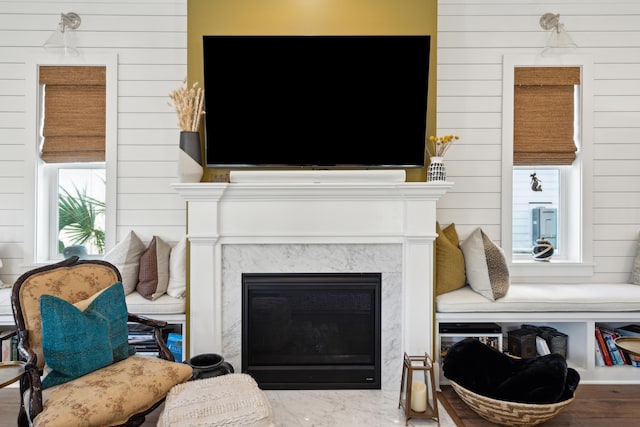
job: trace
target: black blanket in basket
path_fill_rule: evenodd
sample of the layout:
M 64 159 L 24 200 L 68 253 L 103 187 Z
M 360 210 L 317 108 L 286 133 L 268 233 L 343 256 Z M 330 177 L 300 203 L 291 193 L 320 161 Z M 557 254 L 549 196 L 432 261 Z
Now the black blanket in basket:
M 558 354 L 551 354 L 539 357 L 518 359 L 509 356 L 472 338 L 468 338 L 451 346 L 445 357 L 443 367 L 445 377 L 478 394 L 500 400 L 525 403 L 555 403 L 572 398 L 580 379 L 578 372 L 568 367 L 565 358 Z

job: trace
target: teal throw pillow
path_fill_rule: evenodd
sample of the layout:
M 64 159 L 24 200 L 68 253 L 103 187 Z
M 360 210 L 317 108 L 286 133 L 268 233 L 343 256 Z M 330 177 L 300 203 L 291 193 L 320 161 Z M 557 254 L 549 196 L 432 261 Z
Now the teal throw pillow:
M 43 389 L 64 383 L 118 361 L 123 360 L 136 351 L 128 343 L 127 310 L 124 292 L 122 283 L 118 282 L 89 299 L 73 304 L 54 296 L 44 294 L 40 299 L 40 307 L 42 322 L 42 340 L 45 362 L 50 371 L 43 380 L 42 385 Z

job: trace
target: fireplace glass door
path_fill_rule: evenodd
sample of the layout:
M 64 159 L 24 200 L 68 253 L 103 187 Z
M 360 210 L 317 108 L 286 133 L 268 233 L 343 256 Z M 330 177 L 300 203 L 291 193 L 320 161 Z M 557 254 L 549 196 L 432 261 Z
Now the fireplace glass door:
M 262 388 L 296 389 L 363 388 L 380 388 L 381 332 L 381 277 L 379 273 L 313 274 L 279 274 L 243 274 L 242 339 L 242 371 L 251 374 Z

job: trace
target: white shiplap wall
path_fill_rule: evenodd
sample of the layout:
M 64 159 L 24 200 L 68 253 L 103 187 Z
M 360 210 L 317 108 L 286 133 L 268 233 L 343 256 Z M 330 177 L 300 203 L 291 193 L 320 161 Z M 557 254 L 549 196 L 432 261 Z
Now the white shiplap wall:
M 101 2 L 72 0 L 63 1 L 45 0 L 0 0 L 0 258 L 5 263 L 0 272 L 0 280 L 11 284 L 23 270 L 24 222 L 24 204 L 31 191 L 25 187 L 26 106 L 25 91 L 25 62 L 42 50 L 41 46 L 58 25 L 60 13 L 75 12 L 81 16 L 82 24 L 77 31 L 78 45 L 81 52 L 87 54 L 116 53 L 118 57 L 118 91 L 117 242 L 133 228 L 146 242 L 155 234 L 173 243 L 185 233 L 185 203 L 169 185 L 177 180 L 176 165 L 179 131 L 175 114 L 168 104 L 168 93 L 181 85 L 187 71 L 187 0 L 106 0 Z
M 640 227 L 640 1 L 566 0 L 556 1 L 510 0 L 438 0 L 438 59 L 437 116 L 438 134 L 458 133 L 461 137 L 446 156 L 448 179 L 456 185 L 438 204 L 438 220 L 444 224 L 455 222 L 462 238 L 480 225 L 492 239 L 501 243 L 501 173 L 502 55 L 507 54 L 538 54 L 550 35 L 539 27 L 539 19 L 545 12 L 559 13 L 561 21 L 578 46 L 574 53 L 592 55 L 594 59 L 594 75 L 593 220 L 595 275 L 593 281 L 627 282 L 633 264 Z

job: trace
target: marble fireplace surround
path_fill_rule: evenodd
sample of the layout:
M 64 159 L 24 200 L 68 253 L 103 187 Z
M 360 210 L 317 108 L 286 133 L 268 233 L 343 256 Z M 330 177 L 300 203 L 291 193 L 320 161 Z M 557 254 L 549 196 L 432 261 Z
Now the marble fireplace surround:
M 205 353 L 220 353 L 236 367 L 240 367 L 240 296 L 242 272 L 382 272 L 382 388 L 398 388 L 403 353 L 420 354 L 432 352 L 433 308 L 433 243 L 435 238 L 436 202 L 453 184 L 446 182 L 405 182 L 404 170 L 347 171 L 245 171 L 231 172 L 231 183 L 189 183 L 173 184 L 173 188 L 187 201 L 187 235 L 189 242 L 188 344 L 190 356 Z

